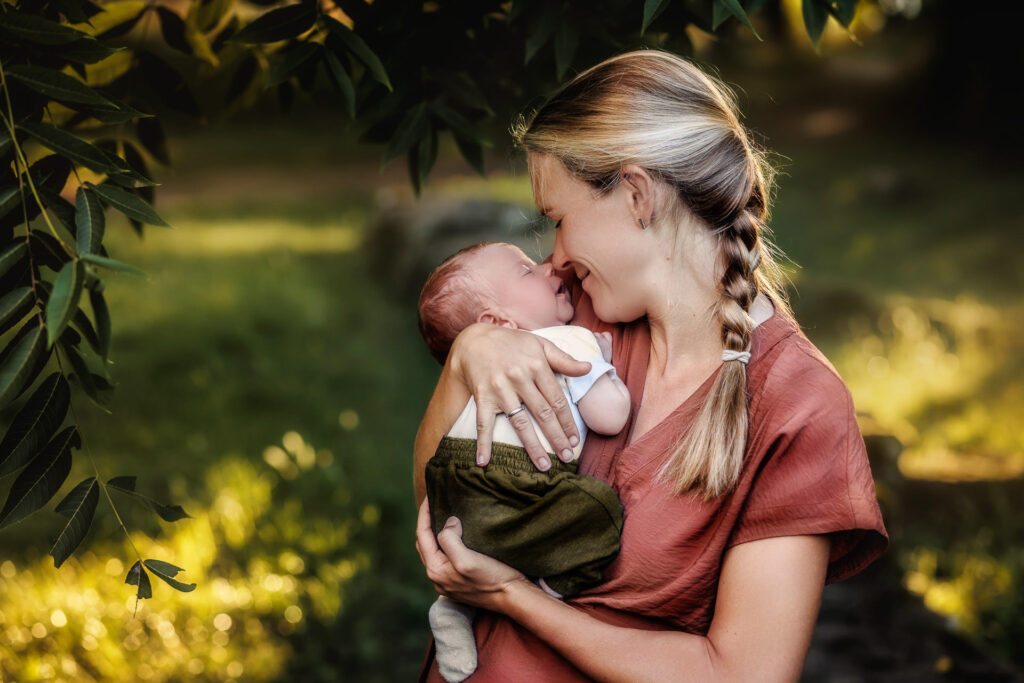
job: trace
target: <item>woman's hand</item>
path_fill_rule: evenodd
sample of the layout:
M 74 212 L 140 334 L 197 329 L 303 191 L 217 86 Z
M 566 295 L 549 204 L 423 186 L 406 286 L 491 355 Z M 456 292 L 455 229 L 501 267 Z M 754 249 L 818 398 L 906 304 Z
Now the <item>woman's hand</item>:
M 497 560 L 467 548 L 462 542 L 462 524 L 456 517 L 450 518 L 436 539 L 432 530 L 427 499 L 420 506 L 417 527 L 417 537 L 416 546 L 429 577 L 438 593 L 463 603 L 500 611 L 503 598 L 514 584 L 530 583 L 522 573 Z
M 530 333 L 478 322 L 462 331 L 453 345 L 448 362 L 455 375 L 463 381 L 474 396 L 477 407 L 477 464 L 486 465 L 490 458 L 495 414 L 513 412 L 523 404 L 537 422 L 553 449 L 565 459 L 571 459 L 573 446 L 579 443 L 579 437 L 568 402 L 552 371 L 571 376 L 581 376 L 590 371 L 590 364 L 573 359 L 550 342 Z M 549 458 L 539 440 L 528 415 L 523 410 L 509 419 L 535 465 L 544 472 L 550 468 Z

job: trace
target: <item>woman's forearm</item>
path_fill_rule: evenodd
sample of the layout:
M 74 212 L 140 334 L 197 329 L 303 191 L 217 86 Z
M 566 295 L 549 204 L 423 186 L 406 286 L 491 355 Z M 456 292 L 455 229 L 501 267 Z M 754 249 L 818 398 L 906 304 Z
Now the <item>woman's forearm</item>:
M 470 393 L 462 380 L 456 377 L 449 364 L 446 364 L 441 374 L 416 435 L 414 446 L 414 487 L 417 506 L 422 502 L 426 494 L 425 487 L 424 472 L 426 464 L 433 455 L 443 436 L 449 431 L 461 412 L 469 401 Z
M 532 632 L 589 677 L 598 681 L 623 681 L 627 682 L 650 681 L 702 681 L 725 680 L 715 672 L 713 651 L 707 638 L 677 631 L 651 631 L 610 625 L 550 596 L 534 584 L 520 582 L 509 586 L 503 597 L 499 610 Z
M 602 681 L 738 681 L 781 682 L 798 680 L 809 645 L 822 594 L 830 548 L 827 536 L 796 536 L 763 539 L 734 546 L 725 553 L 716 602 L 715 615 L 706 637 L 675 631 L 649 631 L 612 626 L 555 599 L 527 582 L 510 583 L 494 601 L 497 609 L 531 631 L 590 677 Z

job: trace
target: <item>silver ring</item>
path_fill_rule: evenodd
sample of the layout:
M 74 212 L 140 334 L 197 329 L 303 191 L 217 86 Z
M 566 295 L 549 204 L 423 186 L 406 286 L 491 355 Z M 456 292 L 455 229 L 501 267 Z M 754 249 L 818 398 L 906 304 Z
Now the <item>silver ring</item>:
M 506 418 L 511 418 L 521 412 L 527 409 L 526 408 L 525 404 L 521 403 L 519 407 L 511 411 L 506 413 Z

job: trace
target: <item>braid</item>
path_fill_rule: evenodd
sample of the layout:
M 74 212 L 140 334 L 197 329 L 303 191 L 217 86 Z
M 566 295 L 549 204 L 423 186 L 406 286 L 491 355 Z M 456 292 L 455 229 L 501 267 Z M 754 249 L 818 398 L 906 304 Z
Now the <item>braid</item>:
M 722 295 L 717 308 L 717 314 L 722 326 L 723 348 L 742 352 L 748 348 L 754 324 L 749 314 L 750 307 L 758 293 L 758 282 L 754 274 L 762 258 L 762 251 L 758 235 L 759 222 L 747 209 L 741 210 L 733 222 L 721 235 L 721 250 L 724 268 L 721 283 Z

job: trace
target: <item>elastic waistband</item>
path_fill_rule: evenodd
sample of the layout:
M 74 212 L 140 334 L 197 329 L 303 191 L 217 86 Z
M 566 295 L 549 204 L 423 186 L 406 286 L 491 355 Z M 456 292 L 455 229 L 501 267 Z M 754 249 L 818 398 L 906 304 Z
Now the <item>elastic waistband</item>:
M 540 472 L 533 463 L 524 447 L 495 441 L 492 445 L 492 452 L 490 462 L 487 467 L 495 467 L 517 473 L 555 474 L 560 472 L 577 473 L 577 461 L 565 463 L 549 453 L 552 466 L 548 472 Z M 429 464 L 444 466 L 450 463 L 459 468 L 476 467 L 476 453 L 477 441 L 473 439 L 444 436 Z

